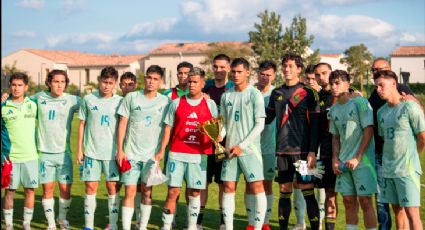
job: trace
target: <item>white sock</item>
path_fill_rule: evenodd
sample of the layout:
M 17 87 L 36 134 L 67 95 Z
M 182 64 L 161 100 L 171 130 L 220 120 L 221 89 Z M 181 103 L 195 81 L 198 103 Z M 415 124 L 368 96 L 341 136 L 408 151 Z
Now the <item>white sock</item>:
M 274 195 L 273 193 L 269 195 L 266 195 L 267 201 L 267 208 L 264 220 L 264 224 L 269 224 L 270 219 L 273 206 Z
M 136 192 L 136 195 L 134 200 L 135 216 L 137 222 L 140 222 L 141 216 L 140 217 L 141 213 L 141 194 L 140 192 Z
M 161 229 L 165 230 L 169 230 L 171 229 L 174 216 L 173 214 L 166 214 L 164 212 L 162 217 L 163 223 L 163 228 Z
M 86 195 L 86 197 L 84 203 L 84 207 L 85 223 L 85 227 L 87 228 L 94 229 L 94 215 L 96 208 L 96 194 L 91 194 L 93 195 Z
M 27 224 L 31 223 L 33 216 L 34 209 L 33 208 L 29 208 L 25 207 L 24 208 L 23 222 L 24 224 L 29 223 Z
M 306 206 L 304 197 L 302 193 L 301 189 L 294 189 L 294 193 L 293 202 L 294 207 L 297 221 L 297 224 L 305 224 L 305 216 Z
M 109 223 L 112 228 L 117 228 L 117 223 L 119 216 L 119 206 L 120 200 L 119 195 L 108 195 L 108 201 L 109 219 Z
M 3 215 L 5 220 L 5 224 L 8 225 L 13 225 L 13 209 L 3 209 Z
M 255 195 L 253 194 L 249 194 L 245 193 L 244 195 L 245 197 L 245 202 L 246 210 L 248 218 L 248 224 L 254 226 L 255 224 Z
M 134 210 L 134 208 L 130 207 L 123 206 L 122 209 L 122 222 L 123 230 L 131 230 L 131 221 L 133 216 Z
M 264 191 L 255 195 L 255 219 L 254 217 L 255 223 L 255 229 L 261 230 L 263 225 L 265 216 L 267 209 L 267 199 Z
M 140 216 L 140 225 L 141 229 L 145 229 L 147 228 L 150 217 L 152 206 L 153 205 L 149 205 L 141 204 L 140 207 L 140 212 L 139 210 Z
M 235 193 L 227 193 L 223 192 L 222 201 L 222 208 L 223 216 L 226 228 L 226 230 L 233 230 L 233 217 L 235 209 Z
M 346 225 L 346 230 L 357 230 L 357 225 L 347 224 Z
M 54 203 L 54 198 L 49 198 L 51 199 L 42 199 L 42 204 L 46 218 L 48 222 L 48 226 L 51 227 L 56 226 L 55 220 Z
M 59 207 L 58 220 L 66 220 L 67 218 L 67 214 L 70 209 L 70 207 L 72 199 L 67 199 L 59 198 Z
M 325 203 L 325 199 L 326 195 L 325 190 L 324 188 L 320 188 L 319 190 L 318 188 L 316 195 L 316 199 L 318 202 L 319 209 L 320 215 L 320 222 L 323 222 L 323 220 L 325 216 L 325 206 L 324 208 Z
M 188 225 L 188 229 L 196 229 L 197 219 L 199 214 L 201 202 L 200 201 L 200 197 L 199 195 L 195 197 L 193 196 L 189 196 L 188 212 L 187 215 Z

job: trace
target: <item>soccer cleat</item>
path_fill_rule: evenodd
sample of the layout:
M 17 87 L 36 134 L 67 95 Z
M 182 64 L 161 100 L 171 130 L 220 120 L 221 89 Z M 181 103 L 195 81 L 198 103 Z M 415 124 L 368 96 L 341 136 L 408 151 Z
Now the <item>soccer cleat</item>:
M 106 228 L 104 229 L 107 230 L 118 230 L 118 227 L 115 225 L 108 224 Z
M 51 226 L 46 229 L 47 230 L 56 230 L 56 226 Z
M 271 228 L 269 224 L 263 224 L 262 229 L 263 230 L 271 230 Z
M 294 225 L 294 227 L 290 230 L 305 230 L 306 229 L 306 225 L 304 224 L 298 224 Z
M 71 229 L 68 221 L 66 220 L 61 220 L 57 219 L 57 223 L 59 224 L 61 230 L 67 230 Z
M 82 230 L 93 230 L 90 228 L 84 227 L 84 229 Z
M 136 221 L 135 227 L 134 228 L 135 230 L 139 230 L 140 228 L 140 221 Z
M 255 230 L 255 227 L 253 225 L 249 225 L 244 229 L 247 230 Z
M 221 224 L 219 230 L 226 230 L 225 224 Z

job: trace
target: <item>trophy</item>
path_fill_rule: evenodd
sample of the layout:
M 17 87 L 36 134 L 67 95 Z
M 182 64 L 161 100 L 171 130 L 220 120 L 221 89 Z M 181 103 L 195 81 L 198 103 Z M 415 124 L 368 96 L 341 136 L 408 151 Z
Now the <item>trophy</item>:
M 202 123 L 197 125 L 198 130 L 209 137 L 214 144 L 215 146 L 215 153 L 214 151 L 216 161 L 218 162 L 224 159 L 228 154 L 223 146 L 219 143 L 218 139 L 221 131 L 223 127 L 223 118 L 220 114 L 220 117 L 216 118 L 213 118 Z

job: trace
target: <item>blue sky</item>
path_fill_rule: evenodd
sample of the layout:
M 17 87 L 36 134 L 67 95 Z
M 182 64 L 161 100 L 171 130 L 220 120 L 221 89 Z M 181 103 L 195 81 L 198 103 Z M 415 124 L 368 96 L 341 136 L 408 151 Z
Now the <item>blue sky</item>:
M 254 23 L 259 21 L 256 15 L 266 9 L 279 12 L 283 26 L 288 26 L 295 14 L 300 14 L 307 19 L 308 33 L 315 35 L 314 49 L 319 48 L 322 53 L 341 53 L 352 45 L 363 43 L 377 56 L 386 56 L 399 45 L 425 45 L 425 0 L 189 0 L 185 1 L 169 0 L 144 1 L 138 0 L 65 0 L 61 1 L 51 0 L 3 0 L 2 5 L 2 56 L 23 48 L 62 50 L 74 50 L 93 53 L 145 54 L 162 43 L 169 42 L 214 41 L 248 41 L 248 31 L 253 30 Z

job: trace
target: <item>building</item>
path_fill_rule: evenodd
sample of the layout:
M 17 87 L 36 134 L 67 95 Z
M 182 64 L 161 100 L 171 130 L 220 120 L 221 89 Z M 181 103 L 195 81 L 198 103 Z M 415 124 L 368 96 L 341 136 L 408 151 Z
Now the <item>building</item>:
M 332 70 L 343 70 L 347 71 L 347 65 L 346 63 L 342 64 L 340 62 L 341 58 L 343 58 L 343 54 L 319 54 L 320 60 L 320 62 L 322 62 L 330 64 L 332 68 Z
M 400 77 L 400 82 L 404 83 L 403 78 L 401 75 L 408 76 L 408 83 L 425 83 L 425 46 L 400 46 L 392 52 L 390 56 L 391 58 L 391 66 L 392 70 Z
M 125 72 L 129 71 L 136 74 L 141 68 L 143 55 L 120 55 L 116 54 L 108 55 L 104 55 L 84 53 L 76 51 L 44 50 L 32 49 L 21 49 L 2 58 L 2 68 L 6 65 L 12 66 L 14 65 L 18 69 L 26 72 L 30 78 L 31 81 L 38 85 L 44 85 L 44 82 L 49 71 L 55 69 L 59 69 L 67 71 L 71 84 L 78 86 L 80 90 L 84 90 L 86 85 L 90 82 L 96 83 L 102 69 L 106 66 L 111 66 L 115 67 L 120 75 Z

